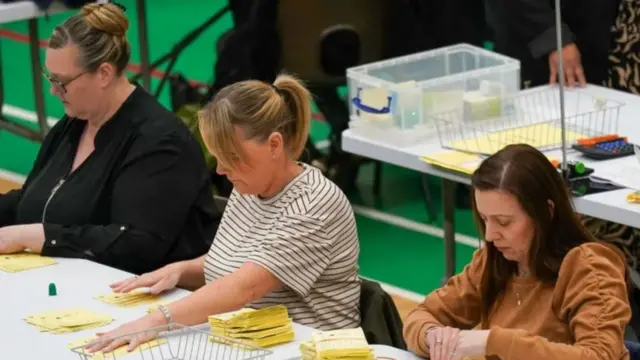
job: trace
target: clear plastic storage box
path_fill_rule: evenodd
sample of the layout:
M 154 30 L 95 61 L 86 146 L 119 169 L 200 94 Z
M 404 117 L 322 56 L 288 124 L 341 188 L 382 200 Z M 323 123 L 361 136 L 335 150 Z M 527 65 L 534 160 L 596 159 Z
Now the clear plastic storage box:
M 504 110 L 502 98 L 518 92 L 520 88 L 520 61 L 481 48 L 466 44 L 452 46 L 354 67 L 347 70 L 349 93 L 350 119 L 350 127 L 353 131 L 378 140 L 393 143 L 400 146 L 414 144 L 420 141 L 426 141 L 436 133 L 433 118 L 436 114 L 448 112 L 457 112 L 462 115 L 460 121 L 476 120 L 489 117 L 499 117 Z

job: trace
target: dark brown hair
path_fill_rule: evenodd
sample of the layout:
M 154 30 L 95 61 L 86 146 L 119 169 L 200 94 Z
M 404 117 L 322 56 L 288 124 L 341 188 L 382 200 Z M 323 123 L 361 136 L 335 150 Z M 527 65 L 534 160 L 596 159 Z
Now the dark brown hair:
M 277 77 L 272 85 L 264 82 L 253 80 L 242 81 L 229 85 L 218 92 L 212 101 L 204 109 L 199 112 L 199 128 L 206 146 L 221 164 L 230 168 L 234 168 L 236 159 L 244 160 L 244 156 L 232 129 L 237 126 L 244 130 L 247 139 L 266 140 L 271 133 L 278 132 L 282 134 L 287 151 L 292 158 L 297 160 L 303 152 L 309 131 L 311 114 L 311 94 L 298 79 L 290 75 L 282 74 Z
M 532 275 L 544 282 L 552 284 L 556 281 L 562 261 L 570 250 L 584 243 L 596 240 L 582 224 L 574 210 L 569 189 L 563 178 L 547 157 L 533 147 L 523 144 L 509 145 L 483 161 L 472 177 L 472 202 L 475 201 L 474 191 L 501 190 L 514 196 L 535 225 L 535 233 L 530 246 L 529 259 Z M 481 291 L 482 295 L 483 325 L 500 293 L 504 290 L 508 281 L 517 272 L 517 264 L 504 258 L 491 242 L 485 242 L 486 250 L 486 265 L 482 275 Z M 474 218 L 482 237 L 485 233 L 485 225 L 474 202 L 473 207 Z M 553 202 L 553 212 L 550 211 L 549 201 Z
M 119 75 L 124 71 L 130 59 L 130 46 L 125 35 L 130 24 L 127 18 L 119 6 L 110 3 L 104 4 L 90 3 L 83 6 L 80 12 L 66 20 L 63 24 L 54 29 L 48 43 L 48 48 L 59 49 L 71 44 L 78 46 L 79 52 L 78 65 L 87 70 L 95 72 L 102 63 L 112 63 Z

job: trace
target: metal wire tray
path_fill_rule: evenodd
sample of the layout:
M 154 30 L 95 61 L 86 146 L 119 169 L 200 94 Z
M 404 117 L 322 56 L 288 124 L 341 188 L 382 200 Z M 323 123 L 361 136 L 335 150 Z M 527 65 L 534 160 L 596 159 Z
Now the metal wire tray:
M 545 87 L 540 89 L 523 91 L 509 96 L 491 98 L 482 103 L 466 104 L 462 109 L 434 114 L 433 120 L 437 130 L 441 145 L 444 148 L 482 155 L 491 155 L 507 145 L 518 143 L 526 143 L 542 151 L 557 149 L 562 147 L 562 129 L 560 116 L 559 91 L 557 87 Z M 620 108 L 625 104 L 595 96 L 581 90 L 567 89 L 565 93 L 565 134 L 567 148 L 582 138 L 586 138 L 617 133 Z
M 95 353 L 86 352 L 86 345 L 75 347 L 70 350 L 78 354 L 81 360 L 147 359 L 164 360 L 263 360 L 273 352 L 250 344 L 217 335 L 203 329 L 175 324 L 173 330 L 169 331 L 168 326 L 164 326 L 124 335 L 115 338 L 96 340 L 89 344 L 94 344 L 112 340 L 153 334 L 156 339 L 140 345 L 131 353 L 126 352 L 126 348 L 104 354 L 99 352 Z

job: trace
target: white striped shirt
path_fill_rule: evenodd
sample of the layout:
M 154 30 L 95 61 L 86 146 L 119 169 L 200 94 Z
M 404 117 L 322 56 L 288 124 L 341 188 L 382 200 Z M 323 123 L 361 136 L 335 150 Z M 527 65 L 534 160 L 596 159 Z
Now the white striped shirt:
M 210 250 L 205 259 L 205 276 L 207 283 L 233 272 L 249 261 L 264 267 L 286 285 L 248 306 L 258 308 L 279 304 L 287 306 L 290 315 L 295 322 L 323 330 L 358 327 L 360 323 L 359 303 L 360 297 L 360 284 L 358 269 L 359 244 L 355 219 L 351 205 L 342 191 L 316 168 L 303 164 L 304 170 L 276 196 L 265 200 L 252 195 L 243 195 L 233 191 L 224 212 L 222 220 Z

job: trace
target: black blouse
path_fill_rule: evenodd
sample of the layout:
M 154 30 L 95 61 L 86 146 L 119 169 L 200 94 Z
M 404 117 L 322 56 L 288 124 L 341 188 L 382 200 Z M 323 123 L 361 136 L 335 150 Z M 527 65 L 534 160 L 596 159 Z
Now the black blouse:
M 15 224 L 43 223 L 46 238 L 42 252 L 46 256 L 87 258 L 117 268 L 135 273 L 148 272 L 173 262 L 197 257 L 207 252 L 215 234 L 221 215 L 214 204 L 208 172 L 200 146 L 178 117 L 163 107 L 144 89 L 137 87 L 113 117 L 98 132 L 94 140 L 95 150 L 74 172 L 70 171 L 86 121 L 64 117 L 53 127 L 44 140 L 31 172 L 22 188 L 0 196 L 0 227 Z

